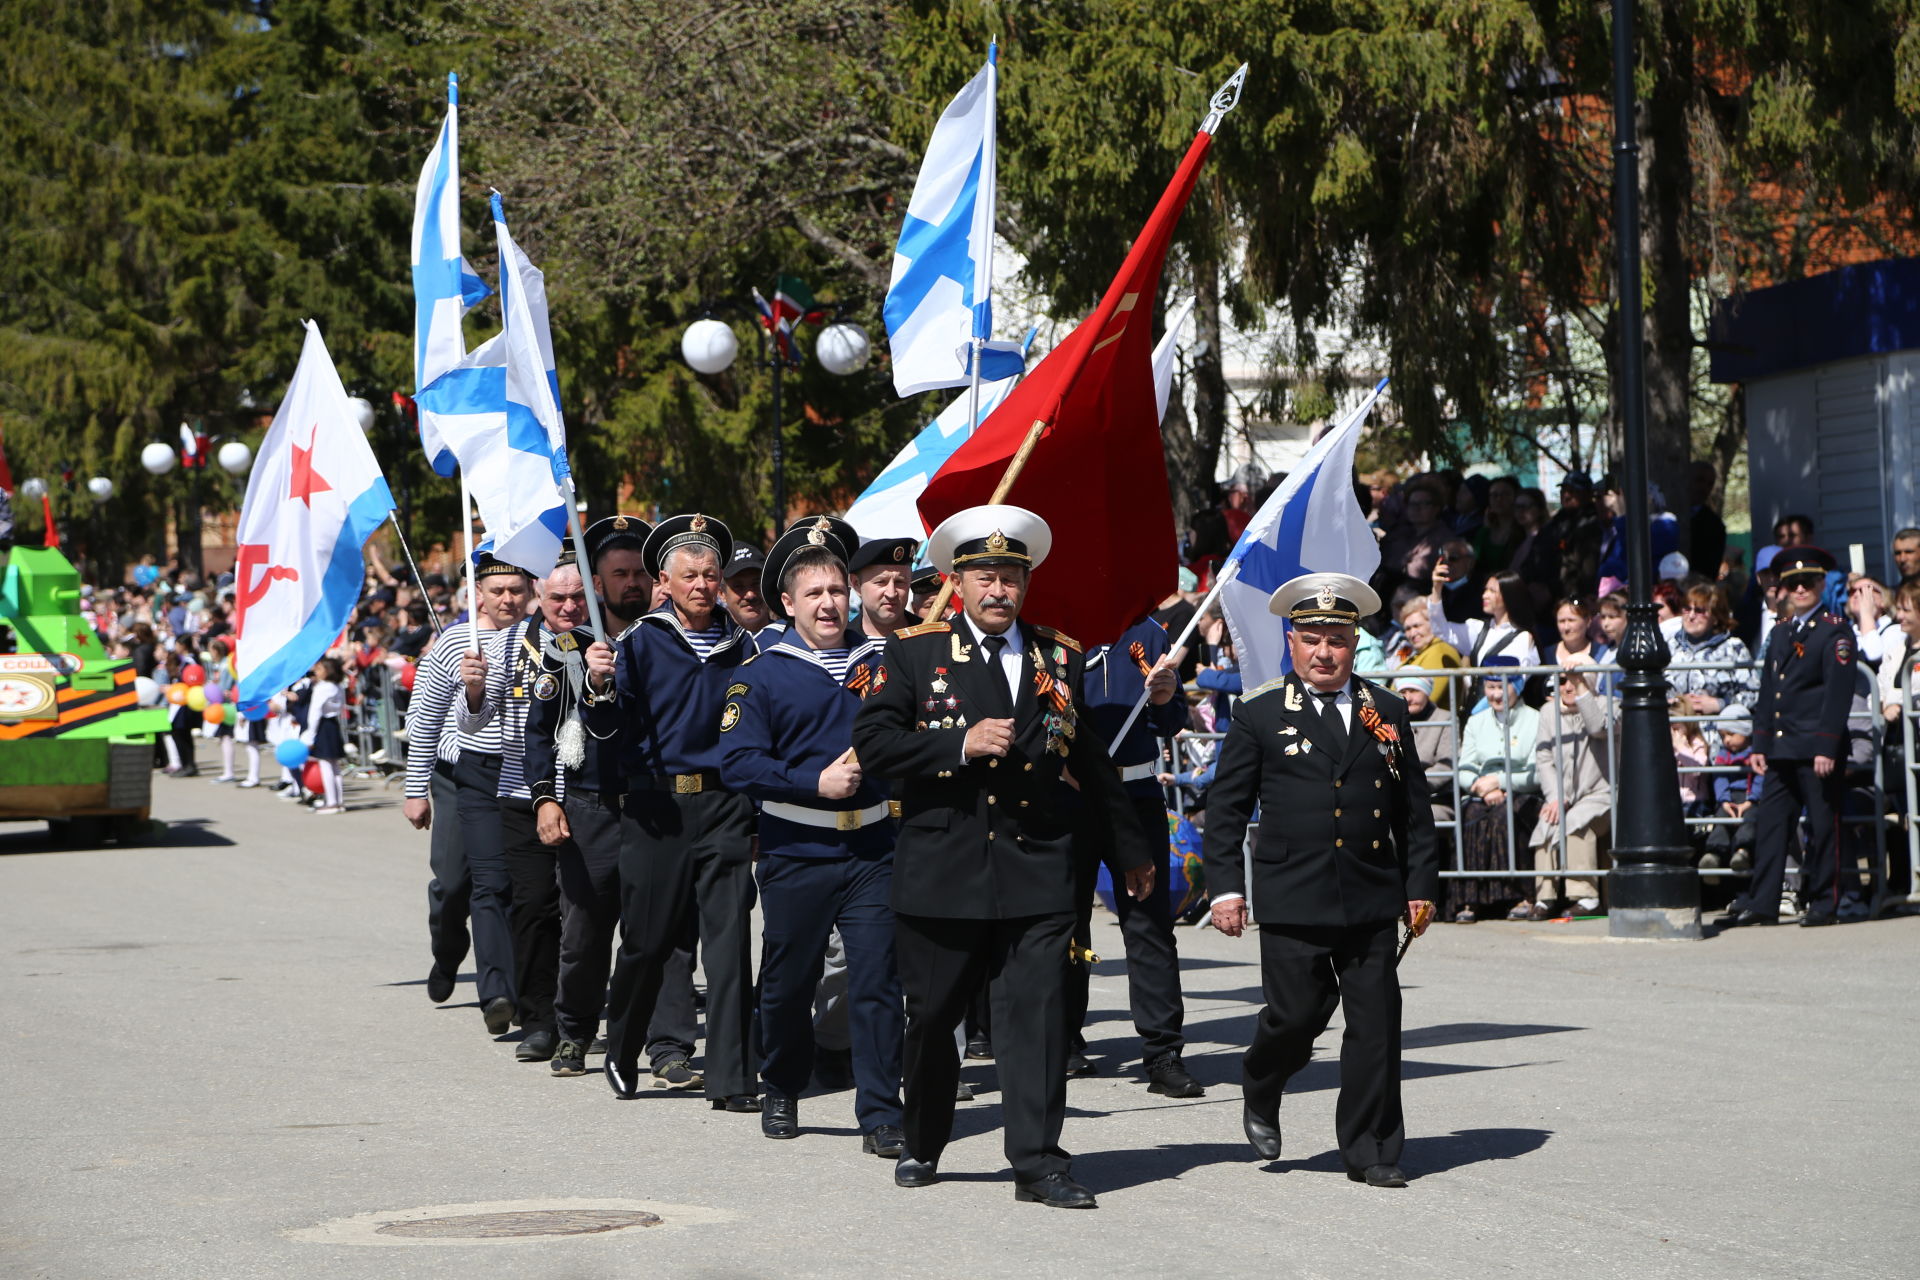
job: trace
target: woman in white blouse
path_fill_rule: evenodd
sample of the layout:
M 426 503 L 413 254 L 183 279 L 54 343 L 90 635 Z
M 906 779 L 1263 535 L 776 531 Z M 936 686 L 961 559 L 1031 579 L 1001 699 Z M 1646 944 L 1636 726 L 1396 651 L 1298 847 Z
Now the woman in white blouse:
M 1469 667 L 1484 667 L 1491 656 L 1504 655 L 1524 666 L 1540 665 L 1534 636 L 1531 597 L 1520 577 L 1509 569 L 1488 577 L 1480 602 L 1489 619 L 1449 620 L 1446 616 L 1442 589 L 1451 572 L 1444 561 L 1434 569 L 1434 585 L 1429 600 L 1429 622 L 1434 636 L 1453 645 L 1466 659 Z

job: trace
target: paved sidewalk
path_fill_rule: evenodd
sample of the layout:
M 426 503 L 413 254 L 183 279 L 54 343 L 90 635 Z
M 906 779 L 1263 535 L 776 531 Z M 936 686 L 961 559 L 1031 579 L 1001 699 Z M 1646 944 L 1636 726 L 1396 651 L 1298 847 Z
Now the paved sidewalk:
M 861 1155 L 848 1092 L 803 1100 L 801 1140 L 766 1142 L 754 1117 L 712 1113 L 700 1099 L 653 1093 L 623 1104 L 595 1076 L 558 1082 L 485 1037 L 468 982 L 441 1008 L 424 999 L 426 836 L 405 826 L 394 793 L 349 788 L 349 815 L 317 817 L 256 792 L 156 778 L 157 813 L 177 823 L 166 843 L 142 850 L 54 851 L 35 828 L 0 824 L 0 984 L 7 1012 L 0 1097 L 0 1276 L 98 1280 L 167 1277 L 1023 1276 L 1579 1277 L 1913 1276 L 1920 921 L 1745 931 L 1694 945 L 1613 944 L 1601 924 L 1437 926 L 1407 957 L 1408 1190 L 1374 1191 L 1346 1181 L 1331 1140 L 1337 1031 L 1288 1096 L 1284 1158 L 1263 1167 L 1239 1134 L 1238 1058 L 1259 1000 L 1255 942 L 1182 929 L 1192 1066 L 1209 1096 L 1177 1103 L 1145 1092 L 1118 963 L 1100 966 L 1089 1035 L 1103 1075 L 1071 1083 L 1066 1143 L 1102 1208 L 1077 1214 L 1012 1202 L 989 1063 L 968 1066 L 982 1100 L 964 1106 L 936 1188 L 893 1188 L 889 1162 Z M 405 1210 L 418 1219 L 492 1210 L 570 1208 L 580 1224 L 650 1210 L 660 1224 L 605 1234 L 452 1243 L 380 1224 Z M 1095 950 L 1118 957 L 1118 932 L 1100 916 Z

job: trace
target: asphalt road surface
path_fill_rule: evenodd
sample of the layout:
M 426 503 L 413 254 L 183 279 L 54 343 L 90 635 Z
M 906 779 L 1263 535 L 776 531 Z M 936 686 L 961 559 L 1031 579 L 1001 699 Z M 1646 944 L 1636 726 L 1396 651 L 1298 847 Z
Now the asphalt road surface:
M 597 1075 L 558 1081 L 485 1035 L 468 980 L 439 1008 L 424 998 L 426 838 L 403 823 L 395 791 L 349 786 L 350 814 L 326 817 L 203 779 L 156 779 L 156 811 L 170 831 L 150 848 L 62 851 L 28 825 L 0 825 L 0 982 L 6 1013 L 0 1121 L 0 1276 L 98 1280 L 122 1277 L 593 1277 L 998 1276 L 1783 1277 L 1915 1275 L 1920 921 L 1746 931 L 1696 944 L 1612 943 L 1599 924 L 1437 926 L 1406 959 L 1407 1190 L 1373 1190 L 1347 1181 L 1332 1142 L 1338 1023 L 1287 1098 L 1283 1158 L 1263 1165 L 1240 1136 L 1238 1064 L 1259 1000 L 1255 941 L 1181 929 L 1192 1070 L 1209 1087 L 1205 1099 L 1172 1102 L 1144 1089 L 1112 918 L 1098 914 L 1090 1041 L 1101 1075 L 1071 1082 L 1065 1143 L 1102 1207 L 1078 1214 L 1015 1202 L 1001 1150 L 992 1063 L 968 1064 L 980 1100 L 963 1106 L 935 1188 L 896 1190 L 888 1161 L 861 1155 L 849 1092 L 803 1099 L 800 1140 L 768 1142 L 753 1117 L 711 1112 L 701 1099 L 655 1092 L 621 1103 Z

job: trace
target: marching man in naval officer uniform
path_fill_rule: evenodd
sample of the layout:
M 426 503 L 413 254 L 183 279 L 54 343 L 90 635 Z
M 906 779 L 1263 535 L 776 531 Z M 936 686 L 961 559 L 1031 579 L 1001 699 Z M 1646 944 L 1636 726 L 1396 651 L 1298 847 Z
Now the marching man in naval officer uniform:
M 1430 923 L 1439 886 L 1434 821 L 1405 703 L 1386 689 L 1352 675 L 1357 620 L 1379 609 L 1379 598 L 1363 581 L 1339 573 L 1309 573 L 1290 580 L 1270 597 L 1269 611 L 1288 619 L 1287 640 L 1294 673 L 1251 690 L 1235 705 L 1209 798 L 1204 854 L 1214 925 L 1228 936 L 1239 937 L 1250 919 L 1258 924 L 1264 1006 L 1243 1062 L 1243 1128 L 1259 1155 L 1271 1161 L 1281 1154 L 1279 1111 L 1285 1084 L 1311 1057 L 1313 1044 L 1338 1008 L 1345 1012 L 1335 1133 L 1351 1179 L 1384 1188 L 1406 1185 L 1398 1164 L 1405 1139 L 1400 1090 L 1401 996 L 1396 970 L 1396 924 L 1404 918 L 1416 937 Z M 1257 807 L 1262 816 L 1248 867 L 1243 840 Z
M 1094 1208 L 1094 1196 L 1070 1176 L 1070 1158 L 1059 1143 L 1065 1109 L 1068 1036 L 1064 975 L 1074 924 L 1073 814 L 1062 775 L 1071 774 L 1084 804 L 1103 810 L 1113 833 L 1111 861 L 1137 901 L 1149 896 L 1155 861 L 1164 861 L 1164 836 L 1144 833 L 1099 734 L 1085 724 L 1080 646 L 1062 633 L 1019 619 L 1030 576 L 1051 545 L 1050 530 L 1036 514 L 1013 506 L 981 506 L 956 513 L 931 533 L 930 552 L 936 567 L 956 578 L 964 616 L 902 629 L 888 642 L 853 725 L 853 746 L 865 775 L 894 779 L 902 813 L 894 858 L 895 949 L 906 1002 L 904 1138 L 894 1180 L 905 1188 L 931 1185 L 951 1134 L 959 1061 L 953 1033 L 983 980 L 990 980 L 995 1051 L 1004 1101 L 1005 1151 L 1016 1177 L 1016 1199 L 1069 1208 Z

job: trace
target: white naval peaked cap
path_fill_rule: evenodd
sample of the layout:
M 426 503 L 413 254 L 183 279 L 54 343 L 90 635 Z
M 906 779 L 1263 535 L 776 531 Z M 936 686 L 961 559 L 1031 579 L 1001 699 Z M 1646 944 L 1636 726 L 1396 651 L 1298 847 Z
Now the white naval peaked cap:
M 1366 582 L 1351 575 L 1334 572 L 1313 572 L 1294 577 L 1273 592 L 1269 601 L 1269 612 L 1286 618 L 1294 624 L 1356 624 L 1360 618 L 1377 612 L 1382 605 L 1377 594 Z
M 1037 567 L 1050 552 L 1052 537 L 1050 528 L 1040 516 L 1024 508 L 1010 505 L 981 505 L 961 510 L 943 521 L 928 537 L 929 559 L 940 572 L 949 575 L 969 567 L 1003 564 Z

